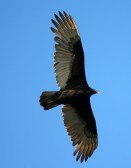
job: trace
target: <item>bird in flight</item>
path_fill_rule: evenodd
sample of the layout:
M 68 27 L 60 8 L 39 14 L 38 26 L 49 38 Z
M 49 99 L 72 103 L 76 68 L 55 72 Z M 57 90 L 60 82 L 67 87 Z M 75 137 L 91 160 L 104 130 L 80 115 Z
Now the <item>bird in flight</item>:
M 40 102 L 40 105 L 44 107 L 44 110 L 48 110 L 61 104 L 63 104 L 62 110 L 62 114 L 65 128 L 72 141 L 73 146 L 77 145 L 73 156 L 77 155 L 76 160 L 80 159 L 81 163 L 85 160 L 86 161 L 92 155 L 98 144 L 98 137 L 97 133 L 96 122 L 92 110 L 90 102 L 90 97 L 94 94 L 99 93 L 97 90 L 93 89 L 88 85 L 85 74 L 84 61 L 84 54 L 80 36 L 78 29 L 74 20 L 70 15 L 63 11 L 63 13 L 59 12 L 59 16 L 54 13 L 55 20 L 52 19 L 52 23 L 54 24 L 55 28 L 51 27 L 52 32 L 56 34 L 54 39 L 56 43 L 55 46 L 54 61 L 54 65 L 57 83 L 60 88 L 60 91 L 46 91 L 41 94 L 39 102 Z

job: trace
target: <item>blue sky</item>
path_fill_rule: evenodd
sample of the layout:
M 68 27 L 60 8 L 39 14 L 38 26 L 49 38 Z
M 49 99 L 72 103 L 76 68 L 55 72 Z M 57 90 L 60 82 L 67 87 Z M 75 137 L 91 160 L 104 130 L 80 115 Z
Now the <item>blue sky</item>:
M 78 2 L 68 0 L 66 1 L 57 1 L 27 0 L 17 1 L 1 0 L 0 3 L 0 135 L 0 167 L 5 168 L 45 168 L 64 167 L 62 168 L 73 167 L 78 168 L 88 167 L 92 168 L 97 167 L 117 167 L 121 168 L 126 167 L 131 167 L 130 155 L 131 147 L 131 134 L 130 130 L 131 126 L 131 97 L 131 40 L 131 0 L 92 0 L 94 1 L 85 0 Z M 99 142 L 98 148 L 90 159 L 85 163 L 81 164 L 75 161 L 75 157 L 72 156 L 74 149 L 64 127 L 61 112 L 61 106 L 55 108 L 49 111 L 44 111 L 38 102 L 41 91 L 58 90 L 55 78 L 53 63 L 54 41 L 54 36 L 50 29 L 52 25 L 50 19 L 54 18 L 53 14 L 58 12 L 63 10 L 72 15 L 76 22 L 81 35 L 85 56 L 85 68 L 87 80 L 91 87 L 99 90 L 101 94 L 92 96 L 91 101 L 93 110 L 97 123 Z

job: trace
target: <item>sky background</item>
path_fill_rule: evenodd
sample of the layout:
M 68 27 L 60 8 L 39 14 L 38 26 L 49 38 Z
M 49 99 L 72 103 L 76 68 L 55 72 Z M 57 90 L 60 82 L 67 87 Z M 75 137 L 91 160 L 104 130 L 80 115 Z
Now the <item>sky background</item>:
M 103 167 L 110 168 L 117 167 L 121 168 L 126 167 L 131 167 L 131 96 L 131 11 L 131 0 L 90 0 L 74 1 L 68 0 L 64 1 L 38 0 L 1 0 L 0 3 L 0 168 L 80 168 L 87 168 Z M 100 95 L 95 95 L 91 97 L 91 101 L 92 107 L 97 123 L 99 142 L 98 147 L 90 159 L 85 163 L 76 162 L 72 152 L 76 149 L 72 145 L 70 138 L 67 134 L 62 119 L 61 106 L 55 108 L 45 112 L 39 104 L 39 97 L 42 91 L 50 91 L 59 90 L 56 83 L 53 65 L 54 41 L 54 36 L 50 29 L 52 25 L 50 19 L 54 18 L 54 14 L 64 10 L 72 15 L 76 22 L 80 32 L 85 55 L 85 69 L 88 82 L 91 87 L 100 91 Z

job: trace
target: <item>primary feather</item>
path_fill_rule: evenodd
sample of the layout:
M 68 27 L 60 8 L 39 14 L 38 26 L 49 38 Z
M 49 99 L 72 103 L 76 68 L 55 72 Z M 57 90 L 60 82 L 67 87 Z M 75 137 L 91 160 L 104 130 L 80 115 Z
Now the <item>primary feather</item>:
M 87 84 L 85 76 L 84 65 L 84 54 L 82 46 L 81 41 L 80 35 L 77 27 L 72 17 L 71 16 L 66 14 L 66 12 L 65 11 L 63 15 L 60 11 L 59 13 L 61 18 L 60 18 L 56 15 L 55 14 L 56 21 L 52 19 L 52 22 L 56 28 L 57 29 L 51 28 L 51 29 L 55 34 L 55 40 L 57 44 L 55 46 L 56 52 L 55 50 L 54 57 L 54 64 L 56 76 L 56 78 L 58 85 L 61 89 L 69 88 L 70 85 L 72 85 L 72 81 L 76 83 L 77 85 L 80 84 Z

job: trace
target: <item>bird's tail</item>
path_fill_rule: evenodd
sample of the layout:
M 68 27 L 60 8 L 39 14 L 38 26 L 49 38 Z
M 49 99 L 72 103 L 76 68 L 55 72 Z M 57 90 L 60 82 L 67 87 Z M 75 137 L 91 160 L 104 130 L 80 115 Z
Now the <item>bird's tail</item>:
M 44 110 L 46 110 L 50 109 L 59 105 L 56 101 L 56 100 L 60 94 L 60 92 L 58 91 L 52 91 L 48 92 L 44 92 L 41 94 L 39 102 L 40 102 L 40 105 L 44 107 Z

